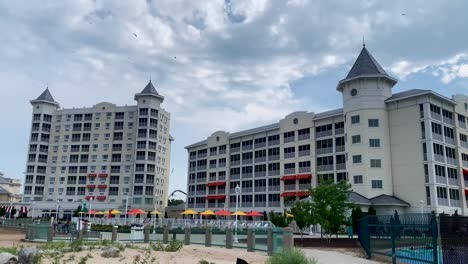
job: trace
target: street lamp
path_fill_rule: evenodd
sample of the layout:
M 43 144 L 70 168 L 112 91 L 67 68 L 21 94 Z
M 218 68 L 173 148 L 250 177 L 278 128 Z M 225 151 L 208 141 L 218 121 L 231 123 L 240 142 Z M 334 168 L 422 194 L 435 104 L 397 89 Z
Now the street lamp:
M 56 204 L 56 223 L 58 223 L 59 213 L 59 202 L 61 201 L 57 199 Z
M 91 208 L 93 208 L 91 206 L 93 205 L 91 203 L 93 199 L 93 197 L 90 197 L 89 202 L 88 218 L 88 219 L 90 223 Z
M 128 196 L 127 194 L 126 198 L 125 209 L 125 218 L 124 222 L 126 226 L 127 222 L 127 218 L 128 206 L 128 200 L 129 198 L 133 198 L 132 196 Z
M 421 215 L 425 214 L 424 213 L 424 209 L 423 207 L 424 201 L 423 200 L 420 200 L 421 210 Z
M 155 203 L 154 212 L 155 210 L 153 221 L 153 234 L 156 234 L 156 215 L 158 200 L 159 195 L 158 195 L 155 190 L 155 196 L 154 194 L 155 199 Z
M 238 228 L 238 214 L 237 216 L 238 208 L 239 196 L 240 192 L 240 188 L 238 184 L 237 185 L 235 188 L 236 198 L 236 212 L 235 227 L 235 231 L 234 242 L 236 243 L 240 242 L 238 240 L 238 236 L 237 232 Z

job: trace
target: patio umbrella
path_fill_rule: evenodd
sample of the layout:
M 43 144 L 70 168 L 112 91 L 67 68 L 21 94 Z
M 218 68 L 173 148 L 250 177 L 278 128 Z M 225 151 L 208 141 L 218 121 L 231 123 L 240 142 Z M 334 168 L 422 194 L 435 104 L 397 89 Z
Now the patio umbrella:
M 231 216 L 231 213 L 228 211 L 223 210 L 219 210 L 215 212 L 216 215 L 223 216 Z
M 96 215 L 104 215 L 105 213 L 101 211 L 97 211 L 93 214 Z
M 96 210 L 89 210 L 88 213 L 91 214 L 97 214 L 95 213 L 99 211 Z
M 262 216 L 264 215 L 256 211 L 252 211 L 248 213 L 247 212 L 247 216 L 255 217 L 256 216 Z
M 184 215 L 195 215 L 199 213 L 191 209 L 188 209 L 186 210 L 180 214 Z
M 286 213 L 286 217 L 288 218 L 292 217 L 291 218 L 295 216 L 289 213 Z
M 118 210 L 114 209 L 109 212 L 109 213 L 113 215 L 117 214 L 121 214 L 122 212 Z
M 151 214 L 156 215 L 158 215 L 162 213 L 156 210 L 154 211 L 152 211 Z
M 136 208 L 134 209 L 133 209 L 129 211 L 128 210 L 128 214 L 132 215 L 145 214 L 146 212 L 140 209 Z
M 247 214 L 239 210 L 234 213 L 230 215 L 235 216 L 237 215 L 238 216 L 247 216 Z
M 215 213 L 214 212 L 210 210 L 207 210 L 199 214 L 205 216 L 211 215 L 215 215 Z

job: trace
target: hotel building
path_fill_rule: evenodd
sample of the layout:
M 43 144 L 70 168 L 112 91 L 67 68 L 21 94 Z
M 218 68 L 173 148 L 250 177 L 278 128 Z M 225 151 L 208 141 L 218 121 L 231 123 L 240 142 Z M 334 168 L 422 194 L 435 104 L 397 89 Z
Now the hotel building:
M 349 197 L 350 201 L 366 209 L 372 205 L 379 213 L 388 213 L 397 210 L 404 213 L 435 211 L 468 215 L 468 132 L 466 124 L 468 113 L 468 97 L 464 95 L 455 95 L 449 98 L 430 90 L 415 89 L 397 93 L 391 91 L 398 81 L 386 72 L 364 46 L 348 75 L 337 84 L 336 90 L 342 95 L 343 108 L 320 113 L 308 112 L 294 112 L 274 124 L 234 133 L 219 131 L 213 133 L 205 140 L 187 146 L 188 158 L 187 186 L 188 192 L 187 207 L 199 210 L 207 208 L 234 210 L 236 205 L 235 186 L 240 185 L 240 210 L 281 211 L 292 206 L 295 201 L 309 196 L 308 188 L 317 186 L 324 179 L 330 179 L 336 182 L 344 180 L 352 184 L 353 192 Z

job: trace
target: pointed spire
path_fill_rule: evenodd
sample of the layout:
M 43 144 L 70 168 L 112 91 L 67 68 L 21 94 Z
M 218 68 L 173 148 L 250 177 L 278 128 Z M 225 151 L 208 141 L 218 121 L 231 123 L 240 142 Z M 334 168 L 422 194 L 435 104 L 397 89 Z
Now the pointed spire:
M 148 94 L 159 95 L 159 94 L 156 90 L 151 81 L 151 78 L 148 83 L 143 90 L 142 90 L 140 94 Z
M 47 86 L 46 90 L 35 100 L 39 100 L 46 101 L 55 102 L 55 101 L 50 92 Z

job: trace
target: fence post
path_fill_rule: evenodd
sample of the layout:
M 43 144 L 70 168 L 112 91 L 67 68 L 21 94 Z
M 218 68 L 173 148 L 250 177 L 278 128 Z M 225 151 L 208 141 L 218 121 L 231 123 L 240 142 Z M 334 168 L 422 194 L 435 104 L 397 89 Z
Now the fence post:
M 211 247 L 212 239 L 212 231 L 210 227 L 207 227 L 205 233 L 205 246 L 207 247 Z
M 390 219 L 391 234 L 391 238 L 392 256 L 392 264 L 396 264 L 396 237 L 397 233 L 396 231 L 397 229 L 395 225 L 396 225 L 396 222 L 392 216 Z
M 273 232 L 272 228 L 270 228 L 268 229 L 267 238 L 267 251 L 269 256 L 272 256 L 274 252 L 274 247 L 273 236 Z
M 253 231 L 253 229 L 249 228 L 247 232 L 247 251 L 250 252 L 254 252 L 255 246 L 255 235 Z
M 434 213 L 431 218 L 432 232 L 432 237 L 433 255 L 433 263 L 437 264 L 438 262 L 438 226 L 436 216 Z
M 144 243 L 148 243 L 150 239 L 149 240 L 150 236 L 150 226 L 145 226 L 144 229 Z
M 191 231 L 192 230 L 188 227 L 185 228 L 184 244 L 186 245 L 190 245 Z
M 163 243 L 168 243 L 169 241 L 169 230 L 167 225 L 166 225 L 164 226 L 163 227 Z
M 117 241 L 118 231 L 118 226 L 113 226 L 112 229 L 112 233 L 111 240 L 112 242 L 116 242 Z
M 283 229 L 283 249 L 288 249 L 294 247 L 294 241 L 293 232 L 292 228 L 288 227 L 284 228 Z
M 233 238 L 232 229 L 230 228 L 226 228 L 226 248 L 231 249 L 233 246 Z
M 49 226 L 48 227 L 48 231 L 47 240 L 48 242 L 52 242 L 53 241 L 54 231 L 55 231 L 54 228 L 53 224 Z

